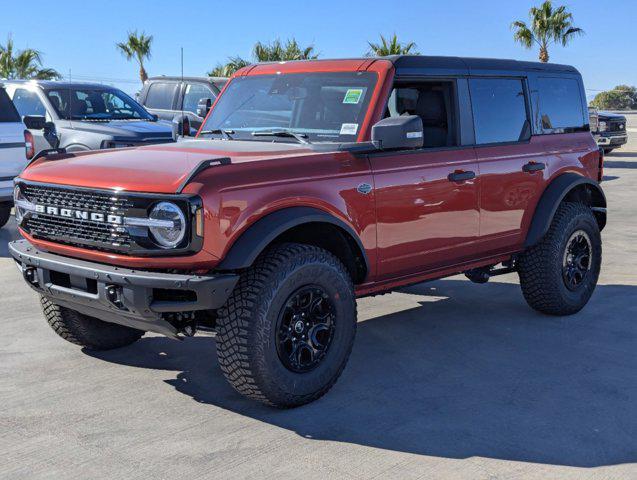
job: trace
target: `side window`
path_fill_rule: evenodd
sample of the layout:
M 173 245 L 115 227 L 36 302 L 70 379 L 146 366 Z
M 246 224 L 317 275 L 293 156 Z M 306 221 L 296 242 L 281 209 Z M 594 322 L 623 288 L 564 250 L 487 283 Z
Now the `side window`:
M 178 84 L 176 83 L 155 82 L 150 85 L 145 101 L 145 107 L 153 109 L 160 109 L 169 110 L 173 109 L 173 105 L 175 94 L 177 90 Z
M 22 117 L 30 115 L 46 116 L 46 109 L 36 93 L 22 88 L 19 88 L 15 90 L 13 97 L 13 102 L 17 110 Z
M 448 81 L 439 82 L 435 81 L 414 83 L 398 83 L 393 90 L 389 98 L 387 108 L 387 116 L 394 117 L 404 115 L 419 115 L 423 122 L 423 142 L 425 148 L 436 148 L 453 146 L 457 145 L 456 116 L 454 88 L 454 82 Z
M 530 126 L 528 119 L 523 81 L 519 79 L 485 78 L 475 78 L 469 80 L 471 98 L 474 120 L 475 135 L 477 144 L 483 144 L 521 141 L 530 138 Z
M 539 103 L 539 109 L 541 126 L 544 133 L 565 133 L 580 130 L 584 127 L 584 118 L 579 84 L 577 80 L 569 78 L 538 77 Z
M 0 123 L 17 123 L 22 121 L 12 102 L 4 89 L 0 88 Z
M 187 84 L 185 92 L 183 102 L 183 108 L 185 111 L 189 111 L 193 113 L 196 113 L 199 101 L 203 98 L 208 98 L 214 101 L 215 97 L 211 90 L 204 85 L 198 84 Z

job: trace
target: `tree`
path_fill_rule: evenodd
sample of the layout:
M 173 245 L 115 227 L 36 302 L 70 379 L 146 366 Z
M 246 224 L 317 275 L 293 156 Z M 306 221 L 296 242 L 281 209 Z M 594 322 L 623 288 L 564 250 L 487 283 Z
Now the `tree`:
M 314 46 L 310 45 L 302 49 L 295 38 L 287 40 L 284 46 L 279 38 L 268 44 L 257 42 L 253 49 L 253 59 L 258 62 L 279 61 L 308 60 L 315 59 L 319 56 L 314 50 Z
M 602 92 L 596 95 L 594 99 L 590 102 L 590 106 L 598 109 L 619 110 L 624 110 L 637 109 L 637 88 L 625 85 L 619 85 L 611 90 Z
M 312 45 L 302 48 L 296 40 L 293 38 L 287 40 L 284 45 L 279 38 L 269 43 L 258 42 L 253 46 L 252 58 L 255 63 L 260 62 L 285 61 L 315 59 L 319 57 Z M 208 73 L 209 76 L 216 76 L 229 77 L 238 70 L 253 63 L 239 56 L 228 58 L 228 62 L 224 64 L 219 63 L 215 68 Z
M 127 42 L 121 42 L 116 44 L 116 48 L 129 60 L 135 59 L 139 65 L 139 76 L 143 84 L 148 78 L 148 76 L 144 66 L 144 60 L 151 58 L 151 47 L 153 39 L 153 35 L 147 36 L 143 31 L 140 35 L 136 31 L 132 32 L 128 32 Z
M 242 68 L 251 64 L 251 62 L 238 56 L 228 58 L 228 63 L 224 64 L 218 63 L 216 67 L 207 74 L 211 77 L 229 77 L 235 73 L 238 70 Z
M 553 43 L 560 44 L 565 47 L 576 35 L 581 35 L 585 32 L 578 27 L 574 27 L 572 22 L 573 18 L 571 13 L 566 10 L 566 6 L 560 6 L 554 9 L 550 0 L 546 0 L 540 7 L 532 7 L 529 12 L 530 23 L 530 27 L 524 22 L 519 20 L 512 23 L 511 27 L 514 32 L 514 40 L 528 49 L 532 48 L 535 43 L 539 46 L 539 60 L 545 63 L 549 61 L 549 45 Z
M 15 50 L 13 40 L 9 35 L 6 45 L 0 45 L 0 78 L 15 79 L 29 79 L 52 80 L 61 78 L 61 75 L 55 70 L 51 68 L 42 68 L 42 55 L 39 51 L 31 49 Z
M 369 50 L 366 55 L 379 57 L 393 55 L 405 55 L 410 54 L 417 55 L 420 53 L 414 50 L 417 45 L 413 42 L 403 43 L 399 42 L 396 34 L 394 33 L 392 37 L 390 37 L 389 41 L 382 35 L 380 35 L 380 43 L 368 42 Z

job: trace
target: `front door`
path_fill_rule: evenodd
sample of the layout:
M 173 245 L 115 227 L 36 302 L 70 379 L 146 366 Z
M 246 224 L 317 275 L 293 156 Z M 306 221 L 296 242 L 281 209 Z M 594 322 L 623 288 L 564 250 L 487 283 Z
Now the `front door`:
M 478 172 L 474 148 L 459 146 L 456 117 L 457 107 L 454 81 L 431 81 L 396 86 L 389 99 L 388 115 L 415 114 L 423 119 L 424 148 L 411 152 L 381 153 L 370 155 L 371 170 L 374 176 L 377 214 L 378 271 L 379 280 L 435 270 L 468 260 L 473 256 L 475 243 L 479 235 Z

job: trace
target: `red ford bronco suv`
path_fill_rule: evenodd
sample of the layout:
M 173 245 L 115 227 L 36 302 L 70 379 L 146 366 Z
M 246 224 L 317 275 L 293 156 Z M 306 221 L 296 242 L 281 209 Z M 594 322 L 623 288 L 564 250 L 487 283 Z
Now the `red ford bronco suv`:
M 587 303 L 597 283 L 601 260 L 601 231 L 606 221 L 606 201 L 600 185 L 603 157 L 591 135 L 581 75 L 568 66 L 501 60 L 440 57 L 400 56 L 383 58 L 270 63 L 250 66 L 237 72 L 220 95 L 196 137 L 169 144 L 95 152 L 42 154 L 23 171 L 15 186 L 16 215 L 24 238 L 9 245 L 27 283 L 40 294 L 44 315 L 58 336 L 89 349 L 112 349 L 133 343 L 149 331 L 179 338 L 201 329 L 216 331 L 218 360 L 225 377 L 240 393 L 273 406 L 291 408 L 317 399 L 333 386 L 348 360 L 356 331 L 356 297 L 382 293 L 406 285 L 461 273 L 478 283 L 502 273 L 518 272 L 524 297 L 532 308 L 550 315 L 572 315 Z

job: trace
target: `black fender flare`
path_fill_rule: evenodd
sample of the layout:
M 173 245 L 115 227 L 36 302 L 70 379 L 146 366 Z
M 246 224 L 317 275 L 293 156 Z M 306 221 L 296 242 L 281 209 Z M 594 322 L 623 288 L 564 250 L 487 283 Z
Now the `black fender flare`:
M 568 194 L 581 185 L 587 185 L 591 190 L 597 193 L 598 205 L 592 205 L 601 230 L 605 226 L 606 220 L 606 199 L 603 190 L 597 182 L 591 179 L 575 173 L 564 173 L 555 178 L 544 191 L 536 207 L 526 238 L 524 246 L 528 248 L 538 243 L 548 231 L 554 216 L 561 202 L 566 198 Z
M 343 221 L 327 212 L 313 207 L 287 207 L 269 214 L 258 220 L 246 229 L 232 245 L 222 262 L 216 267 L 220 270 L 235 270 L 249 267 L 273 240 L 290 229 L 303 224 L 312 223 L 328 223 L 341 228 L 356 242 L 362 254 L 368 273 L 370 268 L 365 249 L 357 233 Z

